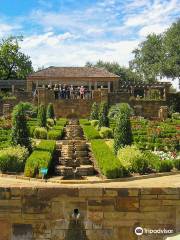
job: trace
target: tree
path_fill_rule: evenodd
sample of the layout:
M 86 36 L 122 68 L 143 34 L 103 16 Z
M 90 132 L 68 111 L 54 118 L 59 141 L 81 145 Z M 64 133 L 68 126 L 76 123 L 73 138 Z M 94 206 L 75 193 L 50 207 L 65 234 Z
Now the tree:
M 99 108 L 97 103 L 95 102 L 94 102 L 91 109 L 90 119 L 93 120 L 98 120 L 99 119 L 99 115 L 98 117 L 99 113 Z
M 49 118 L 50 118 L 54 119 L 55 117 L 54 108 L 52 103 L 49 103 L 47 109 L 46 117 Z
M 103 127 L 107 127 L 109 126 L 108 111 L 108 106 L 107 102 L 102 102 L 100 106 L 99 115 L 99 128 Z
M 164 33 L 163 38 L 163 49 L 164 53 L 163 62 L 164 63 L 163 66 L 162 72 L 164 76 L 174 79 L 176 77 L 180 79 L 180 19 L 178 19 L 177 22 L 173 23 L 169 29 Z
M 29 56 L 26 55 L 20 51 L 20 49 L 19 42 L 23 40 L 23 38 L 21 37 L 9 37 L 1 40 L 0 45 L 0 79 L 24 79 L 28 76 L 27 75 L 33 72 L 32 63 Z
M 42 127 L 46 127 L 46 109 L 45 105 L 41 104 L 38 109 L 38 114 L 37 118 L 38 126 Z
M 25 110 L 23 106 L 23 103 L 20 103 L 14 107 L 12 115 L 12 131 L 11 140 L 13 145 L 18 145 L 25 146 L 30 152 L 31 150 L 31 143 L 29 135 L 29 133 L 27 125 L 26 115 Z
M 118 151 L 118 149 L 123 147 L 127 145 L 131 145 L 131 144 L 133 140 L 131 127 L 130 116 L 130 112 L 128 107 L 124 105 L 122 109 L 119 113 L 117 118 L 116 119 L 116 123 L 114 131 L 114 151 L 116 155 Z
M 129 63 L 131 68 L 135 70 L 141 77 L 145 82 L 153 82 L 157 81 L 157 77 L 161 75 L 162 63 L 163 54 L 162 45 L 162 35 L 151 34 L 147 36 L 146 40 L 141 43 L 140 44 L 138 48 L 133 51 L 134 57 L 134 59 Z
M 104 68 L 110 72 L 115 74 L 119 76 L 120 76 L 120 81 L 121 83 L 130 82 L 140 82 L 141 80 L 137 73 L 134 72 L 129 68 L 122 66 L 121 66 L 116 62 L 105 62 L 101 60 L 98 61 L 98 62 L 94 64 L 90 62 L 87 62 L 85 66 L 87 67 L 91 67 Z

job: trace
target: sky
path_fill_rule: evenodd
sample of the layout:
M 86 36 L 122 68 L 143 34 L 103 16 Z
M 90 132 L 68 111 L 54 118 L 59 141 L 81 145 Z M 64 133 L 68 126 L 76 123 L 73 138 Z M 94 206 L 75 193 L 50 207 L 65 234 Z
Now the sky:
M 21 43 L 22 51 L 30 56 L 35 70 L 39 67 L 56 66 L 83 66 L 88 61 L 96 63 L 99 59 L 106 61 L 117 62 L 124 66 L 128 66 L 128 62 L 133 58 L 132 52 L 145 37 L 151 33 L 161 33 L 167 29 L 180 15 L 180 0 L 0 0 L 0 38 L 12 35 L 23 35 L 24 41 Z

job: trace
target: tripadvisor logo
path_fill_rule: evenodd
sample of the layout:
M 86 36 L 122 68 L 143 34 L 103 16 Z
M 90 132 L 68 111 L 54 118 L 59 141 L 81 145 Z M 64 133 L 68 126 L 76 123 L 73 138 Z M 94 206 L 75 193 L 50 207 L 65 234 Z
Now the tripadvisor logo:
M 135 230 L 135 234 L 139 236 L 143 234 L 143 228 L 139 227 L 136 227 Z

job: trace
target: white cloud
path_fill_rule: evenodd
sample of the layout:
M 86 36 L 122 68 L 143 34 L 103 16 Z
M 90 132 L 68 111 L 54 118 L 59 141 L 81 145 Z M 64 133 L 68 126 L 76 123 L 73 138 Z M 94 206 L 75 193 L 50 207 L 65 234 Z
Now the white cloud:
M 48 66 L 52 65 L 61 66 L 82 66 L 88 61 L 96 62 L 100 59 L 107 61 L 116 61 L 123 65 L 128 65 L 128 61 L 130 60 L 132 50 L 138 45 L 139 41 L 121 41 L 113 42 L 107 41 L 99 42 L 99 41 L 91 43 L 92 42 L 71 43 L 66 40 L 62 39 L 59 35 L 56 35 L 52 33 L 47 33 L 47 34 L 25 38 L 22 44 L 22 50 L 31 57 L 34 67 L 36 68 L 39 66 Z M 65 36 L 70 34 L 66 33 Z
M 139 32 L 139 34 L 141 37 L 145 37 L 149 34 L 156 33 L 154 34 L 159 34 L 165 31 L 168 27 L 168 25 L 165 25 L 161 24 L 163 25 L 157 24 L 153 24 L 155 25 L 149 25 L 141 28 Z
M 5 23 L 0 23 L 0 37 L 4 37 L 12 33 L 12 31 L 20 27 L 18 26 L 12 25 Z

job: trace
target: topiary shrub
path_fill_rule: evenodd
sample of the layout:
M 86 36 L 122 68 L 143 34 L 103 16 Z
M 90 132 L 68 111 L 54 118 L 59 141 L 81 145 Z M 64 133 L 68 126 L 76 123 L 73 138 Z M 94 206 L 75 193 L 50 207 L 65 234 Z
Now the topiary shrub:
M 18 145 L 25 146 L 30 152 L 31 150 L 31 141 L 29 136 L 29 132 L 27 124 L 26 116 L 24 108 L 22 103 L 20 103 L 14 107 L 12 115 L 12 126 L 11 141 L 13 145 Z
M 98 120 L 91 120 L 90 122 L 91 126 L 95 127 L 96 128 L 98 126 L 99 122 Z
M 47 109 L 46 118 L 54 119 L 55 117 L 54 108 L 52 103 L 49 103 Z
M 50 127 L 54 126 L 55 123 L 54 120 L 55 119 L 49 118 L 47 120 L 47 125 Z
M 37 122 L 39 127 L 46 127 L 46 109 L 45 105 L 41 104 L 38 109 L 38 111 Z
M 29 153 L 27 149 L 26 148 L 19 145 L 15 147 L 9 147 L 5 149 L 0 150 L 0 170 L 3 172 L 22 172 L 24 168 L 25 162 L 27 158 Z
M 49 136 L 46 138 L 53 140 L 57 140 L 61 139 L 63 132 L 62 130 L 51 130 L 49 131 L 47 136 Z
M 102 139 L 103 138 L 112 138 L 113 136 L 113 132 L 111 128 L 105 127 L 101 127 L 100 131 L 99 132 L 99 133 Z
M 180 159 L 177 159 L 173 161 L 174 163 L 174 167 L 178 170 L 180 170 Z
M 108 106 L 107 102 L 103 102 L 100 104 L 99 117 L 99 128 L 104 127 L 109 127 L 108 111 Z
M 159 167 L 159 172 L 170 172 L 173 168 L 173 161 L 171 160 L 161 160 Z
M 116 120 L 116 123 L 114 131 L 114 152 L 117 154 L 119 148 L 121 148 L 127 145 L 131 145 L 133 141 L 133 139 L 131 127 L 130 117 L 127 111 L 127 113 L 122 112 L 124 113 L 120 113 Z
M 65 118 L 61 118 L 57 120 L 56 123 L 57 126 L 65 126 L 67 122 L 67 119 Z
M 91 109 L 90 118 L 92 120 L 98 120 L 99 119 L 99 115 L 98 117 L 99 113 L 99 108 L 97 103 L 95 102 L 94 102 Z
M 37 127 L 36 129 L 35 127 L 34 133 L 34 137 L 38 139 L 47 139 L 47 129 L 42 127 Z

